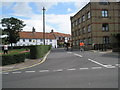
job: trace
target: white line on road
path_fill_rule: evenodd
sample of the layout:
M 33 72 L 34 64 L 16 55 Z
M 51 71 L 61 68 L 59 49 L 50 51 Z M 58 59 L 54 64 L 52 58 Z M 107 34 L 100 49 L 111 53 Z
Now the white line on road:
M 74 55 L 81 57 L 82 57 L 84 56 L 74 53 Z
M 69 71 L 77 70 L 74 68 L 70 69 L 66 69 Z
M 34 71 L 24 71 L 27 73 L 32 73 L 36 71 Z
M 2 73 L 5 74 L 10 74 L 8 73 Z
M 88 68 L 80 68 L 80 70 L 86 70 L 90 68 Z
M 107 66 L 107 68 L 115 68 L 117 67 L 110 65 L 112 66 Z
M 107 66 L 103 64 L 98 62 L 91 59 L 87 59 L 90 61 L 102 66 L 106 68 L 107 68 Z
M 103 67 L 92 67 L 92 69 L 101 69 Z
M 49 72 L 49 70 L 41 70 L 38 72 Z
M 69 53 L 73 53 L 71 52 L 66 52 Z
M 14 74 L 18 74 L 22 72 L 20 72 L 11 72 Z
M 54 72 L 58 72 L 63 71 L 63 69 L 59 69 L 57 70 L 53 70 Z
M 120 66 L 120 64 L 115 64 L 116 66 Z

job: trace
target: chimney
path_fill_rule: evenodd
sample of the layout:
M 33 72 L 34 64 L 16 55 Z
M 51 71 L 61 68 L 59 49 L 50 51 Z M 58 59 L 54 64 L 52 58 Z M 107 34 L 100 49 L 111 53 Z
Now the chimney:
M 51 32 L 52 33 L 55 31 L 52 29 Z
M 33 26 L 32 30 L 33 34 L 35 32 L 35 28 Z

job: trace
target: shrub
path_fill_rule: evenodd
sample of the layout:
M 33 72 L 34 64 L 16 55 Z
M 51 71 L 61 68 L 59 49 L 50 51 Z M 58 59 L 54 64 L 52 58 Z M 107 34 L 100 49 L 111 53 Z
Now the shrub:
M 8 65 L 18 63 L 26 61 L 25 60 L 25 53 L 18 53 L 16 54 L 5 54 L 1 56 L 0 57 L 2 57 L 2 65 L 5 66 L 3 65 Z
M 31 46 L 30 51 L 30 57 L 31 59 L 35 59 L 43 57 L 51 48 L 51 45 L 38 45 L 36 46 Z
M 25 55 L 26 58 L 29 59 L 30 59 L 30 52 L 26 52 Z

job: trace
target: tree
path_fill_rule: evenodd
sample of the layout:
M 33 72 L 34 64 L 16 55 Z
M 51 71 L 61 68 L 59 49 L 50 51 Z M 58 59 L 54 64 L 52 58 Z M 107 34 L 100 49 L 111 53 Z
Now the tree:
M 11 45 L 12 47 L 12 43 L 17 43 L 17 40 L 18 42 L 20 38 L 19 33 L 19 32 L 23 30 L 22 28 L 26 25 L 26 23 L 25 25 L 23 21 L 13 17 L 10 18 L 3 18 L 1 21 L 2 27 L 4 27 L 3 31 L 8 35 L 7 40 Z
M 0 39 L 0 43 L 1 45 L 7 43 L 5 44 L 9 44 L 9 42 L 7 40 L 7 34 L 1 27 L 0 30 L 0 37 L 1 35 Z

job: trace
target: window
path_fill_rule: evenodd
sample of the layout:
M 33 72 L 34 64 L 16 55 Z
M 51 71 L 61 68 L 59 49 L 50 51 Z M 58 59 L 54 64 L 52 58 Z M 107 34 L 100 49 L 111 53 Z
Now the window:
M 81 23 L 81 18 L 79 18 L 79 23 Z
M 92 44 L 92 40 L 89 36 L 88 40 L 88 44 Z
M 85 21 L 85 15 L 82 16 L 82 21 Z
M 105 31 L 109 31 L 109 27 L 107 23 L 103 23 L 105 24 L 102 24 L 102 30 Z
M 81 29 L 79 29 L 79 35 L 81 35 Z
M 29 39 L 29 43 L 30 42 L 33 40 Z
M 83 35 L 85 32 L 85 26 L 83 29 Z
M 40 39 L 40 42 L 44 41 L 42 40 L 44 39 Z
M 52 42 L 52 39 L 50 39 L 50 42 Z
M 102 10 L 102 17 L 108 17 L 108 10 Z
M 79 30 L 76 31 L 77 35 L 78 37 L 79 35 Z
M 89 11 L 87 14 L 87 15 L 88 20 L 91 16 Z
M 108 36 L 104 36 L 103 39 L 103 44 L 109 44 L 109 37 Z
M 25 42 L 25 39 L 23 39 L 23 42 Z
M 72 23 L 71 27 L 72 25 L 72 29 L 74 27 L 74 23 Z
M 88 25 L 88 32 L 91 32 L 91 25 Z
M 77 27 L 77 21 L 76 19 L 75 24 Z
M 77 24 L 79 24 L 79 17 L 77 20 Z

